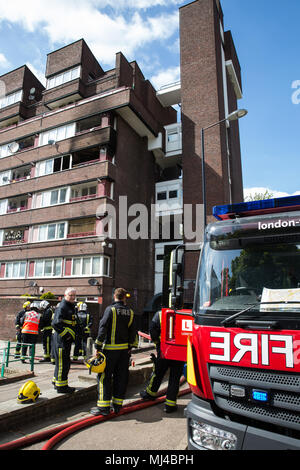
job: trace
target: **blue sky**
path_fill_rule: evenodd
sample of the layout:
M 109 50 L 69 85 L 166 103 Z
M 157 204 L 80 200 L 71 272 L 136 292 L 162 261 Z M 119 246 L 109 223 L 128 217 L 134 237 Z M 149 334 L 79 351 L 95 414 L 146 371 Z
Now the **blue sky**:
M 231 29 L 242 68 L 243 91 L 244 97 L 239 102 L 239 107 L 248 109 L 248 115 L 240 121 L 244 190 L 262 191 L 265 187 L 277 195 L 300 193 L 300 184 L 297 172 L 300 167 L 299 132 L 300 110 L 300 76 L 298 42 L 300 0 L 221 0 L 224 16 L 225 30 Z M 83 37 L 105 70 L 114 67 L 115 53 L 121 50 L 128 60 L 137 60 L 145 76 L 157 87 L 179 79 L 178 7 L 191 2 L 176 0 L 50 0 L 9 0 L 0 0 L 0 76 L 26 63 L 43 82 L 47 53 Z

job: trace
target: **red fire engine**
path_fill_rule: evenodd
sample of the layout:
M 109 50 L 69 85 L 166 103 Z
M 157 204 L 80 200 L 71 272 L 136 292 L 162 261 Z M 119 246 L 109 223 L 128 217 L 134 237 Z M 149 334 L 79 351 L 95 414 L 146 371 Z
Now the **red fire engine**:
M 206 227 L 204 240 L 200 255 L 192 309 L 183 308 L 185 250 L 183 244 L 172 253 L 171 272 L 172 277 L 169 308 L 163 308 L 162 315 L 161 349 L 165 358 L 187 360 L 187 378 L 192 391 L 192 399 L 186 410 L 188 425 L 188 448 L 201 450 L 300 449 L 300 196 L 280 198 L 215 207 L 213 212 L 218 221 Z

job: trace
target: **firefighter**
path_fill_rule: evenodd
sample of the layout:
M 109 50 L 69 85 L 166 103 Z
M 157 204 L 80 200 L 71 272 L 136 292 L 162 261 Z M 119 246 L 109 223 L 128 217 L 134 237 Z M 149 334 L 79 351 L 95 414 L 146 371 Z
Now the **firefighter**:
M 155 399 L 163 379 L 168 369 L 169 369 L 169 376 L 168 385 L 164 410 L 167 413 L 171 413 L 177 410 L 177 397 L 179 389 L 179 384 L 185 362 L 163 359 L 161 356 L 160 344 L 161 324 L 161 311 L 158 311 L 153 318 L 150 325 L 150 334 L 152 341 L 156 344 L 157 356 L 153 361 L 153 371 L 146 389 L 140 392 L 140 396 L 145 400 L 153 400 Z
M 82 330 L 82 335 L 78 335 L 76 339 L 74 349 L 73 356 L 73 360 L 78 360 L 78 357 L 81 356 L 85 357 L 87 352 L 87 339 L 91 334 L 92 320 L 93 322 L 92 316 L 87 310 L 87 304 L 83 302 L 79 302 L 77 305 L 78 313 L 77 312 L 79 322 L 83 331 Z
M 21 349 L 22 336 L 21 327 L 22 329 L 21 321 L 26 312 L 26 311 L 30 310 L 30 306 L 31 302 L 30 301 L 26 301 L 23 305 L 23 309 L 16 315 L 15 323 L 16 331 L 16 338 L 17 342 L 15 352 L 15 358 L 19 358 L 20 357 Z
M 76 319 L 76 308 L 75 304 L 76 298 L 76 290 L 71 287 L 66 289 L 64 297 L 57 307 L 56 307 L 52 322 L 52 326 L 54 330 L 53 341 L 53 350 L 55 361 L 54 377 L 52 382 L 58 393 L 73 393 L 76 389 L 68 386 L 68 375 L 70 367 L 70 356 L 72 343 L 78 334 L 78 323 Z
M 42 312 L 42 320 L 43 326 L 42 330 L 43 358 L 38 362 L 51 362 L 51 354 L 52 332 L 52 328 L 51 324 L 52 320 L 53 312 L 48 301 L 44 300 L 40 304 L 40 308 Z
M 117 288 L 114 292 L 114 302 L 106 308 L 103 316 L 100 321 L 99 326 L 98 335 L 95 341 L 95 349 L 103 352 L 106 357 L 106 367 L 103 373 L 97 375 L 98 387 L 98 395 L 97 406 L 89 411 L 94 415 L 108 415 L 110 412 L 111 401 L 115 414 L 121 410 L 127 387 L 129 372 L 129 360 L 132 347 L 137 347 L 138 343 L 134 312 L 126 304 L 126 290 L 122 288 Z
M 28 345 L 35 345 L 37 342 L 40 327 L 41 319 L 40 303 L 35 301 L 30 304 L 29 310 L 25 312 L 20 322 L 22 326 L 22 345 L 21 360 L 24 364 L 27 352 Z M 30 346 L 31 352 L 32 354 L 32 350 Z

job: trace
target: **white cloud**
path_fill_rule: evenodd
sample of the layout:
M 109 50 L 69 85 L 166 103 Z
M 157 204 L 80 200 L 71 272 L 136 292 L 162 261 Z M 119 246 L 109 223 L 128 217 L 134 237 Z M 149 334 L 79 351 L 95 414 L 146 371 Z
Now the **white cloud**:
M 244 199 L 245 199 L 249 196 L 253 196 L 256 194 L 265 194 L 266 192 L 267 191 L 273 195 L 273 197 L 281 197 L 292 196 L 300 194 L 300 190 L 290 194 L 286 192 L 275 190 L 269 188 L 263 187 L 253 187 L 251 188 L 244 188 Z
M 171 67 L 165 70 L 163 70 L 159 71 L 156 75 L 152 76 L 150 80 L 153 85 L 158 90 L 161 86 L 170 84 L 180 80 L 180 67 L 178 66 L 176 67 Z
M 10 67 L 10 63 L 9 62 L 3 53 L 0 53 L 0 68 L 6 68 Z
M 178 9 L 165 11 L 164 14 L 140 14 L 139 9 L 146 9 L 154 5 L 166 6 L 179 4 L 179 0 L 154 0 L 150 1 L 140 0 L 133 1 L 91 0 L 53 0 L 49 2 L 37 0 L 16 0 L 12 2 L 0 2 L 0 22 L 6 20 L 12 23 L 17 23 L 30 32 L 39 31 L 47 35 L 53 45 L 67 44 L 81 38 L 85 39 L 100 62 L 114 66 L 115 53 L 121 51 L 130 61 L 136 50 L 155 40 L 164 41 L 170 38 L 178 29 Z M 106 6 L 112 6 L 112 11 L 108 14 L 102 9 Z

